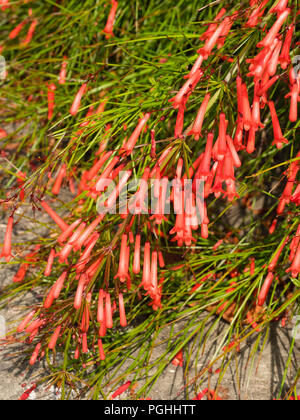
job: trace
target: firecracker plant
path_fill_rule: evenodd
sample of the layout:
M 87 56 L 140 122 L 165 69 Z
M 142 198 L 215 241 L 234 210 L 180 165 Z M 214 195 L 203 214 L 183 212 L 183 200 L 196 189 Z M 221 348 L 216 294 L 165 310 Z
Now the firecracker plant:
M 186 385 L 184 391 L 186 398 L 218 398 L 218 386 L 214 391 L 204 387 L 207 376 L 217 361 L 222 361 L 218 384 L 222 381 L 230 360 L 249 338 L 254 338 L 252 357 L 258 352 L 259 343 L 266 343 L 271 323 L 277 321 L 284 326 L 300 314 L 300 228 L 299 215 L 300 193 L 299 172 L 300 158 L 298 104 L 300 97 L 299 8 L 296 0 L 258 0 L 205 2 L 200 0 L 128 1 L 123 0 L 41 1 L 1 0 L 0 4 L 2 72 L 0 81 L 1 203 L 7 226 L 3 236 L 1 264 L 17 267 L 12 283 L 1 291 L 2 304 L 13 305 L 13 299 L 32 289 L 38 290 L 41 298 L 30 307 L 10 335 L 10 340 L 22 344 L 22 351 L 31 366 L 45 359 L 51 372 L 44 380 L 61 386 L 63 399 L 70 397 L 69 390 L 76 390 L 89 398 L 114 398 L 129 389 L 133 398 L 146 398 L 156 381 L 170 363 L 183 366 Z M 33 221 L 47 227 L 48 235 L 37 235 L 30 243 L 15 244 L 14 230 L 17 225 Z M 198 372 L 197 361 L 205 350 L 205 343 L 220 321 L 224 329 L 215 356 Z M 296 399 L 299 371 L 292 382 L 287 382 L 287 373 L 296 337 L 286 355 L 285 369 L 275 397 Z M 159 336 L 166 327 L 172 327 L 167 345 L 158 359 L 151 358 Z M 172 329 L 178 322 L 181 326 L 180 333 Z

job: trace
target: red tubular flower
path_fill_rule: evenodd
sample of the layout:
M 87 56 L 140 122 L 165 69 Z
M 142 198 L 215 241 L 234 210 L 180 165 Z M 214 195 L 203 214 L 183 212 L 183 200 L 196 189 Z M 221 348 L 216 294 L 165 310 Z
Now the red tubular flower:
M 258 296 L 258 306 L 263 306 L 270 288 L 272 284 L 274 278 L 274 274 L 271 272 L 269 272 L 266 278 Z
M 119 266 L 118 272 L 115 278 L 119 278 L 122 283 L 123 283 L 127 280 L 129 276 L 128 271 L 129 261 L 128 263 L 129 257 L 129 255 L 127 249 L 127 238 L 128 240 L 127 234 L 123 234 L 122 236 L 121 245 L 120 255 Z
M 279 15 L 286 10 L 287 6 L 289 0 L 279 0 L 277 4 L 273 6 L 270 10 L 270 13 L 277 13 Z
M 66 76 L 67 70 L 68 60 L 66 56 L 64 56 L 59 76 L 59 82 L 58 82 L 60 85 L 65 84 L 66 80 Z
M 132 269 L 134 274 L 139 274 L 140 272 L 140 254 L 141 238 L 140 234 L 137 234 L 136 236 L 135 245 L 134 256 L 133 265 L 133 269 Z
M 289 178 L 285 188 L 280 198 L 280 201 L 282 201 L 286 204 L 290 203 L 293 190 L 294 182 L 295 182 L 295 178 L 299 168 L 296 164 L 295 167 L 295 176 Z M 284 205 L 283 207 L 285 207 Z
M 160 268 L 164 268 L 165 266 L 165 264 L 162 252 L 160 251 L 158 252 L 159 266 Z
M 93 125 L 94 121 L 91 120 L 91 116 L 93 116 L 94 112 L 94 107 L 95 106 L 91 105 L 88 110 L 85 117 L 84 121 L 80 124 L 80 127 L 86 127 L 90 125 L 92 123 Z
M 230 151 L 232 158 L 234 166 L 238 168 L 241 166 L 241 162 L 235 147 L 232 138 L 228 135 L 227 134 L 226 139 L 227 145 Z
M 131 169 L 130 171 L 126 171 L 126 172 L 122 178 L 120 180 L 118 184 L 112 192 L 106 201 L 105 204 L 106 207 L 110 208 L 114 205 L 122 190 L 128 181 L 132 174 L 132 173 Z M 114 179 L 113 175 L 112 178 L 113 179 Z
M 36 384 L 34 385 L 30 388 L 25 391 L 21 396 L 19 399 L 20 400 L 27 400 L 30 396 L 31 393 L 36 389 L 37 385 Z
M 87 174 L 87 178 L 88 180 L 92 180 L 98 173 L 103 166 L 112 155 L 113 153 L 112 151 L 108 151 L 110 152 L 106 152 L 103 156 L 101 156 L 99 160 L 96 161 L 91 169 L 89 170 Z
M 38 343 L 35 348 L 30 359 L 29 363 L 31 366 L 35 364 L 37 360 L 39 353 L 41 349 L 41 343 Z
M 175 176 L 177 177 L 173 180 L 173 188 L 172 193 L 170 198 L 173 202 L 174 211 L 175 215 L 183 212 L 183 207 L 182 203 L 183 203 L 182 197 L 183 191 L 183 181 L 181 181 L 179 177 Z
M 2 252 L 0 256 L 0 258 L 4 257 L 6 259 L 6 263 L 10 261 L 12 256 L 11 251 L 12 232 L 13 228 L 13 217 L 9 217 L 8 220 L 5 236 L 4 241 Z
M 152 253 L 151 266 L 151 271 L 150 269 L 151 275 L 150 273 L 151 281 L 151 287 L 154 292 L 157 288 L 157 273 L 158 259 L 158 255 L 157 251 L 153 251 Z
M 167 218 L 165 216 L 165 207 L 167 199 L 167 193 L 169 181 L 167 177 L 164 177 L 161 181 L 159 191 L 159 195 L 156 208 L 154 213 L 150 218 L 150 220 L 155 219 L 156 223 L 156 224 L 160 225 L 161 224 L 163 220 L 167 221 Z
M 4 129 L 0 128 L 0 139 L 2 139 L 6 138 L 8 134 L 7 133 Z
M 33 311 L 30 311 L 19 325 L 18 324 L 17 331 L 18 333 L 22 333 L 29 323 L 33 318 L 36 313 L 36 310 L 31 310 Z
M 156 148 L 155 133 L 155 129 L 152 129 L 150 133 L 151 135 L 151 148 L 150 155 L 152 159 L 156 158 Z
M 195 175 L 195 178 L 199 179 L 203 179 L 205 182 L 210 173 L 210 169 L 212 150 L 214 134 L 213 133 L 209 133 L 207 138 L 207 142 L 206 147 L 203 158 L 199 167 Z
M 286 204 L 290 203 L 293 190 L 294 182 L 295 182 L 297 173 L 299 169 L 299 165 L 297 161 L 292 163 L 287 171 L 288 181 L 284 190 L 280 198 L 280 201 L 277 210 L 277 214 L 282 214 L 284 210 Z M 298 158 L 300 155 L 300 151 L 297 155 Z
M 226 126 L 227 128 L 226 118 L 224 113 L 221 113 L 220 116 L 219 139 L 218 137 L 217 151 L 216 158 L 218 161 L 222 161 L 224 158 L 227 150 L 226 141 Z
M 277 264 L 281 254 L 283 250 L 289 239 L 289 236 L 287 236 L 287 237 L 280 246 L 276 252 L 274 256 L 268 266 L 268 271 L 274 271 L 275 268 Z
M 62 231 L 64 231 L 69 227 L 67 223 L 65 223 L 49 205 L 44 201 L 43 202 L 42 200 L 41 205 L 48 214 L 54 221 L 59 227 Z
M 95 115 L 100 115 L 104 112 L 108 99 L 106 98 L 104 98 L 102 102 L 99 105 L 95 113 Z M 106 127 L 107 129 L 107 126 Z M 110 126 L 109 127 L 110 129 Z M 97 156 L 97 153 L 96 154 Z
M 80 88 L 77 94 L 76 95 L 70 110 L 70 114 L 74 116 L 77 114 L 81 103 L 82 97 L 85 93 L 87 88 L 87 83 L 84 83 Z
M 62 326 L 60 324 L 55 330 L 49 342 L 48 347 L 51 351 L 52 350 L 56 347 L 56 344 L 60 334 Z
M 172 235 L 172 234 L 176 234 L 176 236 L 171 240 L 174 241 L 176 240 L 178 242 L 178 246 L 183 246 L 183 241 L 185 225 L 185 216 L 183 212 L 183 209 L 182 212 L 181 212 L 177 214 L 174 228 L 171 229 L 169 233 Z M 184 205 L 182 203 L 182 209 L 184 208 Z M 183 203 L 183 195 L 182 197 L 182 201 Z
M 112 399 L 114 399 L 125 392 L 130 386 L 131 385 L 131 381 L 129 381 L 127 382 L 116 390 L 113 394 L 111 398 Z
M 255 138 L 256 132 L 257 130 L 252 126 L 249 131 L 248 139 L 247 144 L 247 145 L 246 149 L 249 154 L 253 153 L 255 149 Z
M 300 85 L 299 87 L 298 83 L 294 83 L 291 89 L 290 93 L 289 93 L 284 97 L 286 98 L 290 97 L 291 99 L 290 110 L 289 114 L 289 118 L 291 122 L 296 122 L 298 118 L 298 103 L 300 100 L 300 94 L 299 96 L 300 89 Z
M 56 86 L 53 82 L 52 84 L 48 85 L 48 94 L 47 92 L 48 100 L 48 120 L 50 120 L 53 118 L 54 106 L 55 94 Z
M 151 115 L 150 113 L 146 113 L 144 117 L 140 119 L 138 124 L 137 126 L 130 137 L 127 141 L 122 147 L 121 152 L 125 151 L 127 155 L 127 156 L 131 154 L 138 140 L 138 139 L 144 128 Z
M 26 173 L 20 171 L 16 174 L 18 186 L 21 190 L 19 195 L 20 199 L 21 200 L 23 201 L 25 196 L 25 192 L 23 187 L 26 180 Z
M 260 113 L 260 100 L 259 96 L 258 96 L 255 91 L 252 108 L 252 117 L 253 125 L 252 127 L 256 130 L 258 130 L 260 128 L 264 128 L 264 126 L 261 122 Z
M 84 333 L 82 335 L 82 353 L 84 354 L 88 353 L 88 348 L 87 335 L 88 334 Z
M 222 186 L 223 182 L 223 170 L 224 160 L 222 161 L 220 161 L 218 166 L 217 167 L 216 174 L 213 187 L 212 186 L 211 192 L 214 193 L 215 197 L 218 198 L 220 197 L 222 193 L 224 193 Z
M 99 356 L 101 361 L 104 361 L 105 359 L 105 353 L 103 347 L 102 339 L 99 339 L 98 342 Z
M 54 185 L 52 189 L 52 193 L 56 195 L 58 195 L 60 191 L 63 180 L 66 176 L 66 171 L 67 165 L 65 164 L 63 164 L 56 178 Z
M 175 109 L 179 108 L 180 104 L 181 106 L 184 100 L 185 104 L 187 100 L 190 95 L 193 91 L 203 75 L 203 71 L 199 69 L 188 79 L 179 91 L 174 97 L 168 101 L 173 103 L 174 110 Z
M 171 156 L 171 153 L 173 149 L 172 145 L 171 147 L 169 147 L 165 150 L 157 161 L 155 165 L 151 171 L 149 177 L 152 178 L 156 174 L 157 170 L 157 168 L 160 168 L 166 165 L 169 160 Z
M 182 176 L 183 164 L 184 162 L 182 158 L 179 158 L 178 161 L 176 171 L 176 177 L 179 181 L 180 180 Z
M 119 175 L 120 172 L 122 172 L 126 165 L 127 164 L 123 163 L 119 165 L 119 166 L 112 170 L 112 171 L 110 175 L 110 179 L 112 180 L 116 179 Z
M 78 239 L 84 230 L 86 226 L 86 224 L 85 223 L 81 223 L 77 229 L 73 234 L 67 243 L 60 252 L 59 255 L 59 262 L 62 263 L 65 261 L 70 254 L 74 246 L 74 244 Z
M 104 312 L 104 317 L 102 322 L 100 322 L 99 335 L 99 337 L 103 338 L 104 337 L 105 337 L 107 330 L 106 324 L 105 311 Z
M 99 293 L 98 302 L 97 316 L 97 320 L 99 323 L 104 322 L 104 303 L 105 293 L 103 289 L 100 289 Z
M 211 193 L 212 186 L 217 170 L 219 163 L 220 162 L 215 162 L 205 183 L 204 188 L 204 198 L 207 198 Z
M 191 246 L 192 244 L 192 242 L 196 242 L 195 238 L 193 237 L 192 230 L 192 223 L 196 224 L 195 223 L 191 217 L 185 213 L 184 216 L 184 227 L 182 239 L 185 245 L 187 246 Z M 193 226 L 194 230 L 198 228 L 198 226 Z
M 279 55 L 279 60 L 282 69 L 286 69 L 289 65 L 291 62 L 290 53 L 290 49 L 293 35 L 294 29 L 294 25 L 292 25 L 289 29 L 286 35 L 285 41 L 284 41 L 280 56 Z
M 106 326 L 109 330 L 110 329 L 113 327 L 112 310 L 111 302 L 111 298 L 109 293 L 106 293 L 105 306 L 105 318 Z
M 248 95 L 247 87 L 245 83 L 243 83 L 241 87 L 242 93 L 242 101 L 241 105 L 242 111 L 242 118 L 244 129 L 245 131 L 249 131 L 252 125 L 253 125 L 252 116 L 249 100 Z
M 53 293 L 53 287 L 52 287 L 45 300 L 43 306 L 45 309 L 49 309 L 52 305 L 54 300 Z
M 211 23 L 206 31 L 201 35 L 199 39 L 203 41 L 211 37 L 212 35 L 216 30 L 218 26 L 218 23 Z M 226 12 L 226 9 L 224 8 L 223 7 L 214 19 L 214 22 L 218 22 L 223 17 Z
M 298 245 L 300 241 L 300 224 L 299 224 L 295 235 L 290 244 L 290 248 L 289 246 L 291 253 L 290 251 L 289 261 L 292 262 L 295 256 Z
M 290 13 L 290 9 L 285 9 L 279 16 L 277 20 L 269 31 L 265 38 L 257 44 L 257 48 L 264 47 L 271 47 L 272 44 L 283 24 L 287 18 Z
M 84 289 L 88 281 L 87 275 L 83 274 L 80 277 L 77 288 L 74 300 L 74 308 L 78 310 L 79 309 L 80 309 L 82 302 L 82 298 Z
M 217 242 L 216 242 L 212 249 L 214 250 L 212 251 L 215 251 L 223 244 L 224 240 L 225 239 L 221 239 Z
M 268 65 L 270 59 L 272 55 L 274 49 L 278 42 L 278 38 L 274 38 L 276 39 L 272 42 L 272 45 L 268 48 L 264 48 L 257 56 L 252 59 L 247 59 L 246 61 L 247 63 L 251 63 L 249 68 L 250 72 L 246 75 L 249 77 L 252 76 L 256 79 L 254 80 L 259 80 L 263 75 Z
M 37 318 L 29 325 L 27 327 L 25 331 L 27 332 L 25 333 L 31 333 L 39 328 L 46 323 L 45 322 L 45 321 L 39 318 Z
M 288 141 L 283 137 L 281 129 L 277 115 L 274 103 L 275 102 L 269 101 L 269 107 L 270 109 L 273 126 L 274 136 L 274 140 L 272 144 L 275 144 L 278 149 L 282 148 L 283 144 L 284 143 L 288 144 Z
M 201 105 L 199 110 L 195 121 L 192 129 L 189 133 L 189 135 L 194 135 L 194 139 L 197 140 L 200 138 L 204 119 L 209 100 L 210 100 L 210 94 L 206 94 L 203 101 L 202 105 Z
M 250 265 L 250 274 L 252 277 L 255 273 L 255 258 L 251 258 Z
M 1 10 L 3 11 L 9 7 L 10 6 L 9 4 L 9 0 L 1 0 L 0 4 L 1 6 Z
M 33 37 L 35 30 L 35 29 L 37 25 L 37 21 L 35 18 L 34 20 L 31 24 L 28 31 L 27 35 L 24 41 L 23 42 L 24 45 L 26 45 L 30 43 Z
M 25 263 L 22 263 L 17 273 L 14 275 L 13 280 L 14 283 L 22 282 L 24 279 L 29 267 L 29 264 Z
M 299 241 L 295 255 L 291 267 L 287 270 L 286 271 L 288 274 L 290 271 L 293 278 L 297 278 L 297 277 L 300 272 L 300 243 Z
M 90 291 L 86 296 L 85 303 L 82 315 L 81 323 L 80 328 L 83 333 L 87 333 L 89 329 L 90 319 L 90 313 L 89 308 L 91 301 L 92 295 Z
M 274 219 L 269 229 L 269 233 L 272 234 L 273 234 L 276 228 L 278 221 L 277 219 Z
M 148 211 L 144 204 L 145 199 L 148 189 L 148 181 L 150 174 L 150 168 L 146 167 L 143 174 L 138 191 L 135 194 L 130 201 L 129 206 L 130 211 L 134 214 L 141 214 L 143 211 L 146 212 Z
M 12 40 L 16 38 L 19 34 L 25 25 L 28 21 L 28 19 L 25 19 L 24 21 L 19 24 L 10 32 L 9 37 Z
M 100 236 L 98 233 L 94 233 L 91 237 L 87 244 L 85 245 L 86 247 L 78 262 L 75 266 L 76 268 L 76 272 L 78 273 L 82 272 L 85 268 L 86 264 L 89 262 L 91 253 L 97 242 Z
M 264 0 L 261 4 L 252 11 L 246 23 L 247 28 L 248 27 L 255 27 L 258 23 L 259 18 L 264 15 L 264 8 L 268 2 L 268 0 Z
M 122 327 L 126 327 L 127 325 L 126 315 L 125 310 L 124 304 L 123 295 L 122 293 L 119 293 L 119 306 L 120 320 L 120 324 Z
M 114 36 L 113 31 L 113 27 L 115 19 L 118 3 L 116 0 L 112 0 L 112 5 L 108 18 L 106 25 L 103 31 L 105 34 L 106 32 L 106 39 L 110 39 L 109 38 Z
M 208 388 L 205 388 L 203 391 L 198 394 L 197 395 L 194 399 L 193 397 L 193 400 L 202 400 L 207 393 L 209 392 Z
M 241 77 L 238 75 L 236 79 L 237 95 L 238 111 L 239 117 L 240 119 L 242 115 L 242 111 L 243 93 L 242 86 L 243 82 Z
M 292 87 L 294 83 L 298 83 L 298 87 L 300 83 L 300 69 L 297 74 L 295 70 L 292 66 L 291 69 L 289 71 L 289 80 Z
M 228 197 L 228 201 L 233 201 L 235 197 L 238 198 L 239 198 L 239 196 L 236 191 L 235 182 L 233 179 L 227 179 L 225 182 L 227 187 L 227 191 L 223 194 Z
M 184 75 L 184 79 L 191 79 L 200 69 L 202 65 L 204 58 L 202 54 L 200 54 L 194 64 L 189 74 L 185 76 Z
M 96 217 L 96 218 L 84 231 L 80 236 L 80 237 L 73 241 L 76 246 L 77 249 L 79 249 L 83 246 L 85 242 L 90 236 L 99 224 L 103 221 L 104 215 L 100 215 Z
M 227 16 L 220 24 L 213 34 L 207 39 L 205 44 L 204 47 L 199 49 L 198 52 L 199 53 L 203 55 L 204 59 L 207 59 L 211 53 L 219 38 L 222 34 L 227 25 L 230 23 L 230 20 Z
M 217 48 L 219 49 L 223 47 L 227 36 L 234 22 L 239 15 L 240 14 L 236 11 L 227 19 L 226 24 L 225 24 L 223 29 L 217 42 Z
M 224 159 L 224 160 L 222 176 L 223 177 L 223 181 L 226 181 L 230 179 L 233 180 L 235 180 L 234 171 L 234 165 L 232 155 L 229 149 L 228 148 Z
M 150 242 L 147 241 L 145 244 L 144 251 L 144 257 L 143 272 L 142 283 L 145 289 L 146 290 L 147 290 L 151 283 L 151 264 L 150 255 L 151 249 Z
M 67 276 L 67 271 L 64 271 L 53 286 L 53 297 L 54 299 L 58 299 L 59 296 L 64 284 L 64 282 Z
M 53 262 L 55 257 L 55 249 L 51 249 L 48 259 L 47 265 L 45 270 L 44 274 L 46 277 L 50 276 L 52 269 Z
M 278 63 L 279 59 L 279 56 L 282 45 L 282 41 L 279 41 L 276 46 L 274 50 L 271 58 L 268 64 L 267 68 L 267 72 L 270 77 L 274 76 L 277 70 Z
M 82 221 L 82 219 L 79 219 L 74 222 L 64 231 L 61 234 L 57 239 L 57 242 L 58 240 L 59 244 L 64 244 L 62 243 L 66 241 L 65 240 L 69 238 L 69 237 L 77 227 L 78 226 L 79 226 Z
M 172 362 L 173 365 L 176 366 L 181 366 L 182 368 L 183 364 L 183 350 L 180 350 L 178 354 L 175 357 Z
M 242 150 L 245 148 L 243 144 L 243 123 L 241 118 L 239 116 L 239 120 L 237 124 L 237 127 L 234 138 L 234 145 L 237 151 Z
M 263 96 L 267 91 L 279 78 L 279 76 L 277 75 L 273 77 L 260 87 L 260 88 L 257 92 L 258 96 Z

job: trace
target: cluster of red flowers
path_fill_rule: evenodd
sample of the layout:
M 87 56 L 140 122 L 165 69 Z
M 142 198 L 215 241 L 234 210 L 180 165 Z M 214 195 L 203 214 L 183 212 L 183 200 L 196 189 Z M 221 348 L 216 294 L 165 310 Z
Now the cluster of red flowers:
M 247 60 L 250 65 L 248 76 L 254 78 L 254 96 L 251 108 L 247 86 L 239 73 L 236 79 L 237 99 L 237 122 L 234 132 L 229 135 L 228 124 L 224 111 L 218 115 L 218 135 L 216 139 L 213 131 L 207 134 L 204 152 L 197 157 L 191 167 L 184 170 L 183 158 L 178 159 L 172 190 L 168 193 L 169 176 L 173 176 L 174 172 L 167 171 L 176 146 L 168 146 L 157 159 L 156 154 L 155 131 L 151 131 L 151 154 L 154 164 L 145 168 L 138 190 L 122 210 L 121 241 L 118 272 L 115 277 L 118 281 L 118 296 L 120 323 L 124 328 L 127 324 L 123 295 L 125 282 L 127 290 L 131 290 L 130 255 L 131 244 L 134 249 L 132 261 L 132 274 L 138 276 L 142 273 L 140 286 L 150 298 L 153 309 L 158 310 L 161 306 L 163 280 L 157 271 L 164 266 L 163 256 L 157 245 L 151 246 L 150 235 L 162 235 L 158 227 L 167 220 L 165 209 L 167 204 L 172 203 L 176 216 L 174 226 L 169 233 L 179 246 L 189 246 L 196 241 L 192 234 L 201 226 L 201 237 L 207 239 L 209 222 L 205 201 L 211 194 L 218 198 L 223 194 L 230 202 L 238 197 L 235 182 L 235 170 L 242 165 L 238 152 L 245 149 L 249 153 L 254 153 L 256 132 L 263 127 L 259 113 L 268 103 L 274 130 L 274 143 L 278 149 L 288 142 L 283 136 L 274 104 L 268 97 L 268 90 L 280 77 L 276 75 L 278 64 L 285 70 L 292 63 L 289 54 L 295 24 L 290 24 L 283 42 L 279 32 L 290 14 L 286 1 L 281 1 L 270 11 L 277 14 L 277 20 L 257 47 L 262 49 L 254 58 Z M 80 351 L 88 353 L 87 334 L 89 328 L 92 297 L 89 286 L 105 262 L 107 255 L 104 251 L 95 260 L 93 253 L 101 239 L 97 229 L 106 216 L 101 212 L 89 225 L 80 218 L 69 225 L 44 200 L 40 204 L 61 230 L 56 246 L 50 252 L 44 275 L 49 277 L 56 257 L 60 264 L 68 265 L 68 259 L 77 254 L 77 262 L 72 267 L 76 272 L 77 289 L 74 299 L 74 309 L 81 309 L 80 335 L 76 339 L 78 343 L 74 358 L 79 358 Z M 224 16 L 227 11 L 223 8 L 201 38 L 206 43 L 198 51 L 199 55 L 180 90 L 170 101 L 178 112 L 175 127 L 174 139 L 193 136 L 196 141 L 203 137 L 202 129 L 211 98 L 209 92 L 205 96 L 191 128 L 184 132 L 184 119 L 187 103 L 203 76 L 202 64 L 213 54 L 214 47 L 221 48 L 238 16 L 236 12 L 230 16 Z M 129 164 L 129 160 L 141 136 L 147 129 L 152 114 L 148 111 L 139 121 L 131 135 L 118 150 L 107 151 L 106 138 L 101 144 L 92 167 L 83 173 L 77 191 L 78 196 L 83 193 L 95 200 L 100 199 L 108 187 Z M 105 358 L 102 340 L 107 330 L 113 327 L 113 315 L 117 308 L 116 302 L 112 303 L 110 294 L 102 289 L 99 292 L 97 319 L 100 325 L 98 346 L 101 360 Z M 288 182 L 278 206 L 278 216 L 282 213 L 286 204 L 292 202 L 299 205 L 300 195 L 299 184 L 293 191 L 299 166 L 299 159 L 292 163 L 287 174 Z M 30 343 L 47 321 L 47 315 L 35 318 L 36 312 L 31 312 L 18 327 L 18 332 L 27 331 Z M 69 269 L 65 269 L 50 290 L 44 302 L 44 308 L 46 312 L 60 296 L 69 276 Z M 290 118 L 292 122 L 297 120 L 297 103 L 299 99 L 299 78 L 290 68 L 289 75 L 291 89 L 287 97 L 291 97 Z M 274 277 L 274 269 L 288 238 L 281 245 L 269 266 L 269 273 L 258 297 L 258 305 L 263 304 Z M 145 212 L 150 216 L 147 224 L 149 236 L 144 244 L 143 266 L 141 270 L 141 233 L 138 229 L 134 240 L 133 225 Z M 127 170 L 104 203 L 106 209 L 112 207 L 133 174 L 133 168 Z M 291 266 L 288 271 L 295 277 L 300 271 L 299 229 L 291 244 Z M 252 9 L 245 26 L 255 27 L 262 15 L 267 2 L 251 1 Z M 13 216 L 9 218 L 1 256 L 10 262 Z M 103 112 L 105 105 L 104 100 L 95 112 L 91 106 L 76 136 L 82 134 L 83 130 L 93 124 L 93 118 Z M 79 111 L 82 99 L 88 88 L 88 82 L 84 82 L 80 88 L 70 109 L 70 114 L 75 117 Z M 68 176 L 67 165 L 63 164 L 58 172 L 51 191 L 58 196 L 64 179 Z M 144 202 L 150 183 L 154 183 L 154 194 L 157 200 L 155 212 L 151 215 Z M 112 8 L 104 31 L 108 37 L 113 36 L 112 30 L 118 3 L 112 0 Z M 56 85 L 48 85 L 48 120 L 53 118 Z M 22 265 L 14 280 L 22 282 L 30 262 L 37 254 L 37 249 L 27 256 L 28 262 Z M 48 345 L 53 350 L 63 330 L 63 325 L 57 325 Z M 64 57 L 59 77 L 59 84 L 65 84 L 68 57 Z M 24 184 L 26 175 L 19 173 L 18 178 L 21 191 L 20 198 L 24 199 Z M 17 36 L 28 20 L 18 25 L 10 35 L 11 40 Z M 42 346 L 40 342 L 36 347 L 30 362 L 32 365 L 36 361 Z M 37 20 L 33 20 L 27 36 L 27 43 L 32 36 Z M 192 180 L 192 187 L 187 195 L 184 186 L 187 180 Z M 199 194 L 199 185 L 203 185 L 203 193 Z M 116 251 L 117 243 L 111 249 Z

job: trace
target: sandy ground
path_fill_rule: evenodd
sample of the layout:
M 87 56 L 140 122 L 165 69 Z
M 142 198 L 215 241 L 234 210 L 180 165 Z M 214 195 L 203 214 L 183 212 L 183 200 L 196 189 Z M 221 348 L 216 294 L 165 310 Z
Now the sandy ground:
M 218 395 L 224 399 L 239 400 L 270 400 L 276 397 L 282 381 L 289 350 L 293 335 L 293 325 L 289 324 L 283 329 L 279 322 L 273 322 L 270 328 L 268 340 L 254 358 L 251 357 L 252 346 L 250 341 L 242 345 L 239 353 L 235 352 L 235 356 L 228 362 L 228 366 L 221 384 L 218 389 Z M 222 332 L 227 325 L 221 322 L 209 339 L 206 345 L 204 354 L 196 361 L 191 361 L 189 374 L 184 376 L 184 367 L 176 367 L 170 364 L 156 382 L 149 395 L 152 400 L 182 400 L 191 399 L 203 388 L 207 387 L 207 381 L 203 382 L 197 389 L 187 386 L 195 375 L 195 373 L 200 371 L 212 357 L 219 343 Z M 14 353 L 14 346 L 1 346 L 0 357 L 0 400 L 17 400 L 25 390 L 29 388 L 40 378 L 47 375 L 46 368 L 40 363 L 29 369 L 28 364 L 21 361 Z M 7 330 L 11 329 L 20 319 L 29 306 L 39 299 L 38 293 L 31 291 L 0 310 L 0 325 L 5 321 Z M 300 331 L 295 344 L 288 373 L 285 379 L 285 389 L 292 385 L 292 381 L 299 367 L 300 355 Z M 53 387 L 49 389 L 42 385 L 32 392 L 29 399 L 44 400 L 44 399 L 53 400 L 60 398 L 60 394 Z M 0 267 L 0 290 L 11 282 L 12 278 L 18 267 L 14 265 L 10 266 L 3 264 Z M 22 225 L 14 231 L 16 242 L 21 243 L 25 237 L 28 241 L 33 238 L 34 222 L 27 222 L 26 228 Z M 210 387 L 213 389 L 218 380 L 218 374 L 214 372 L 220 367 L 217 361 L 210 378 Z M 153 353 L 153 360 L 161 355 L 164 345 L 156 347 Z M 0 239 L 1 243 L 5 230 L 5 218 L 0 221 L 1 234 Z M 166 328 L 157 341 L 163 341 L 167 338 L 169 333 Z M 196 357 L 198 346 L 194 347 L 192 359 Z M 130 393 L 123 394 L 122 399 L 130 398 Z M 181 326 L 179 322 L 174 329 L 180 331 Z M 47 232 L 46 226 L 43 231 L 39 230 L 40 235 Z M 143 385 L 142 380 L 137 386 Z M 250 339 L 254 343 L 255 337 Z M 23 351 L 27 350 L 26 344 Z M 186 394 L 189 388 L 190 393 Z

